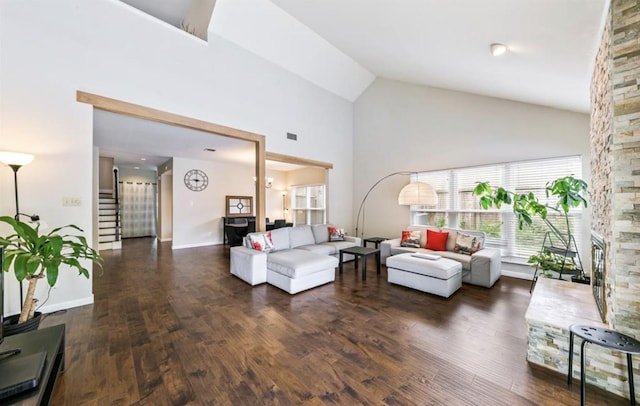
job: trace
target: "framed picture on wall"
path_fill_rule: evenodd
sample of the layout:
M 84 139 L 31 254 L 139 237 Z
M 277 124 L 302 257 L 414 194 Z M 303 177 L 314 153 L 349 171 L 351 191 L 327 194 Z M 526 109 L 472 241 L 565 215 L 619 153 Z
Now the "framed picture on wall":
M 253 196 L 226 196 L 226 217 L 240 217 L 253 216 Z

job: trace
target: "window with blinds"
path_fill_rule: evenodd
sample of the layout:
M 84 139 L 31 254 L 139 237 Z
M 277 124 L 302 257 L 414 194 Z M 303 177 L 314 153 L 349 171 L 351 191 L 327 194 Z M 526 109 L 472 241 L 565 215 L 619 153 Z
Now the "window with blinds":
M 411 206 L 411 223 L 415 225 L 428 225 L 484 231 L 487 235 L 487 246 L 500 249 L 504 257 L 526 258 L 539 252 L 547 228 L 540 219 L 535 219 L 532 226 L 519 230 L 515 217 L 510 206 L 499 209 L 483 210 L 479 205 L 479 198 L 473 195 L 473 190 L 477 183 L 487 181 L 494 187 L 500 186 L 517 193 L 534 193 L 542 203 L 554 207 L 557 201 L 547 198 L 545 188 L 547 183 L 561 177 L 571 175 L 578 178 L 582 177 L 582 161 L 580 156 L 565 157 L 453 169 L 445 171 L 424 172 L 413 176 L 412 180 L 429 183 L 436 189 L 439 199 L 436 207 Z M 569 216 L 569 224 L 576 239 L 577 247 L 581 246 L 582 209 L 572 209 Z M 566 230 L 564 216 L 549 210 L 548 218 L 561 230 Z
M 322 224 L 326 222 L 325 195 L 325 185 L 316 185 L 312 186 L 302 186 L 293 188 L 291 195 L 292 196 L 291 205 L 293 212 L 293 221 L 295 225 L 308 224 Z

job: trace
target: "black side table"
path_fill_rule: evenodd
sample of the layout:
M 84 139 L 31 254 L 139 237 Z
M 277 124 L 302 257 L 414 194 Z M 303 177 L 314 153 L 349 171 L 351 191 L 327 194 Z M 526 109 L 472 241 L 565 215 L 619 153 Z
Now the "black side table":
M 6 337 L 0 347 L 0 351 L 16 348 L 20 348 L 22 352 L 12 357 L 22 357 L 42 351 L 47 351 L 47 357 L 41 379 L 40 384 L 34 389 L 20 393 L 4 399 L 0 403 L 3 405 L 18 405 L 22 406 L 33 405 L 49 405 L 52 396 L 58 375 L 64 370 L 65 336 L 65 325 L 64 324 L 24 333 L 18 334 Z
M 635 398 L 632 359 L 632 354 L 640 354 L 640 342 L 631 337 L 625 335 L 605 328 L 582 325 L 570 325 L 569 350 L 569 361 L 567 378 L 569 387 L 572 383 L 573 346 L 574 334 L 583 339 L 581 347 L 581 405 L 586 405 L 585 361 L 586 357 L 585 349 L 588 342 L 599 345 L 605 348 L 618 351 L 627 354 L 627 360 L 628 378 L 630 397 L 630 405 L 636 405 Z
M 373 243 L 376 249 L 378 249 L 380 243 L 387 240 L 389 238 L 381 237 L 372 237 L 368 238 L 365 238 L 363 241 L 363 246 L 366 247 L 367 245 L 367 243 Z
M 355 259 L 355 267 L 357 273 L 358 263 L 358 258 L 362 255 L 362 280 L 366 280 L 366 264 L 367 256 L 374 254 L 376 258 L 377 274 L 380 274 L 381 269 L 380 266 L 380 250 L 374 248 L 354 246 L 349 248 L 341 249 L 339 252 L 339 273 L 342 273 L 343 269 L 343 254 L 345 253 L 354 255 Z

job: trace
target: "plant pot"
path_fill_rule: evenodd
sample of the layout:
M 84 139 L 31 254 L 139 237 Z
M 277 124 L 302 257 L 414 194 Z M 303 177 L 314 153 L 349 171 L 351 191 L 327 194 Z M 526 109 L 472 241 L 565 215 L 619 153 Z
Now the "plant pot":
M 26 332 L 31 331 L 37 330 L 39 326 L 42 316 L 42 312 L 35 312 L 34 317 L 26 322 L 18 324 L 19 314 L 10 316 L 6 318 L 4 318 L 2 326 L 4 336 L 9 336 Z

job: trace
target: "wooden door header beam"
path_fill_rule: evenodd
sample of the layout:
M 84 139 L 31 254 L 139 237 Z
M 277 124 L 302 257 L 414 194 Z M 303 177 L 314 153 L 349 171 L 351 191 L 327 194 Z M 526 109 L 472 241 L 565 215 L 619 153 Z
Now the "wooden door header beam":
M 129 116 L 207 132 L 236 139 L 253 142 L 255 146 L 255 172 L 257 181 L 255 187 L 256 209 L 256 227 L 257 231 L 265 230 L 265 209 L 266 205 L 265 192 L 265 137 L 261 135 L 192 118 L 110 98 L 81 91 L 77 91 L 77 101 L 89 104 L 95 108 Z
M 268 160 L 286 163 L 300 165 L 305 166 L 320 167 L 326 169 L 333 169 L 333 164 L 325 162 L 312 160 L 298 157 L 275 153 L 270 152 L 266 152 L 266 160 Z
M 196 119 L 147 107 L 81 91 L 77 91 L 77 101 L 93 105 L 95 108 L 138 118 L 150 120 L 172 125 L 176 125 L 188 128 L 214 133 L 219 135 L 247 141 L 264 143 L 264 136 L 259 134 L 249 132 Z

